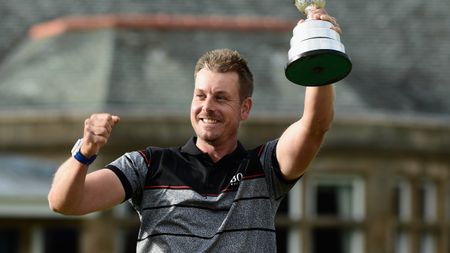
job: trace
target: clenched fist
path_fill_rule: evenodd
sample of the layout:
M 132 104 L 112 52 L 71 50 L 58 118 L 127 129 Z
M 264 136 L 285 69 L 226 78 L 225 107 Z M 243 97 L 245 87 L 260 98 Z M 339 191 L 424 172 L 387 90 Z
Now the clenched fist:
M 112 131 L 114 125 L 118 123 L 120 119 L 118 116 L 105 113 L 100 114 L 94 114 L 85 120 L 84 125 L 84 129 L 83 144 L 81 148 L 81 153 L 87 157 L 91 157 L 99 152 L 100 148 L 104 146 L 107 143 Z

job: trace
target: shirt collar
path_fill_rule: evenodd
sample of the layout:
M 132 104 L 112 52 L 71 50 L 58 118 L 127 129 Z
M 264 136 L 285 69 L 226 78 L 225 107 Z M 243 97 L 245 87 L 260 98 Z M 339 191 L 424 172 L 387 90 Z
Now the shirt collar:
M 197 137 L 193 137 L 189 139 L 185 145 L 181 147 L 181 151 L 187 153 L 191 155 L 200 155 L 205 154 L 204 152 L 199 149 L 196 145 L 196 143 Z M 246 154 L 246 150 L 245 149 L 239 141 L 238 142 L 236 149 L 231 153 L 225 156 L 227 156 L 236 157 L 245 155 Z

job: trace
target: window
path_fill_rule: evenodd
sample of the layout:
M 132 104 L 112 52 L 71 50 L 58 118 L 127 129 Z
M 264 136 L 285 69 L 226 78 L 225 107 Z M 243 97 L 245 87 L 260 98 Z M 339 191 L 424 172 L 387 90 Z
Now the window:
M 436 251 L 436 243 L 435 238 L 432 233 L 426 232 L 421 236 L 420 245 L 419 253 L 435 253 Z
M 121 229 L 117 235 L 116 242 L 119 243 L 115 246 L 118 248 L 118 252 L 123 253 L 135 253 L 136 251 L 136 245 L 138 236 L 139 228 L 137 227 L 127 227 L 129 228 L 125 228 Z
M 424 222 L 431 223 L 436 221 L 437 217 L 437 189 L 436 185 L 433 181 L 429 180 L 423 180 L 421 184 L 419 198 L 419 205 L 420 217 Z
M 351 216 L 351 205 L 352 207 L 351 198 L 351 185 L 318 185 L 316 189 L 316 193 L 315 214 L 318 216 L 334 216 L 349 219 Z
M 61 252 L 70 253 L 76 253 L 80 252 L 79 249 L 79 235 L 78 231 L 74 228 L 48 228 L 44 230 L 45 249 L 44 252 L 49 253 L 57 253 Z
M 293 225 L 300 220 L 301 216 L 301 179 L 291 190 L 286 198 L 282 201 L 278 210 L 277 215 L 282 216 L 286 218 L 290 221 L 289 225 L 277 226 L 276 232 L 277 240 L 277 252 L 282 253 L 296 253 L 300 252 L 301 239 L 300 234 L 300 230 L 297 226 Z
M 364 238 L 361 227 L 357 224 L 364 219 L 365 213 L 365 203 L 364 198 L 365 194 L 364 183 L 361 178 L 354 176 L 319 176 L 311 179 L 309 191 L 309 213 L 314 219 L 313 227 L 311 232 L 312 240 L 311 253 L 318 253 L 332 252 L 341 253 L 359 253 L 364 252 Z
M 17 253 L 19 252 L 19 232 L 15 229 L 0 228 L 0 252 Z
M 311 183 L 309 203 L 311 217 L 333 217 L 338 219 L 359 221 L 363 219 L 365 215 L 365 197 L 364 184 L 362 180 L 356 177 L 351 177 L 339 176 L 333 177 L 329 176 L 320 178 L 313 179 Z
M 136 246 L 139 230 L 139 219 L 136 212 L 133 208 L 131 204 L 127 201 L 118 206 L 114 207 L 113 212 L 117 220 L 119 220 L 121 225 L 116 235 L 115 242 L 115 246 L 118 250 L 116 251 L 119 253 L 131 253 L 136 252 Z
M 399 179 L 394 190 L 394 214 L 398 220 L 395 230 L 394 249 L 394 253 L 408 253 L 414 250 L 419 253 L 435 253 L 438 249 L 438 240 L 441 234 L 442 223 L 437 223 L 438 219 L 438 185 L 436 180 L 421 177 L 420 179 L 411 178 L 411 180 L 403 179 Z M 413 212 L 414 206 L 417 211 Z
M 395 240 L 395 253 L 407 253 L 411 252 L 410 244 L 411 244 L 409 236 L 407 232 L 403 231 L 399 231 L 396 233 Z
M 303 181 L 301 178 L 294 187 L 290 190 L 288 197 L 288 215 L 291 220 L 295 221 L 299 221 L 302 217 L 302 202 L 303 198 L 302 195 L 303 191 L 302 190 Z M 286 245 L 287 243 L 288 252 L 294 253 L 301 252 L 302 241 L 301 232 L 299 227 L 291 227 L 288 231 L 287 240 Z
M 394 194 L 394 201 L 395 215 L 399 221 L 403 222 L 410 221 L 412 217 L 412 197 L 411 184 L 406 180 L 401 179 L 397 184 L 395 187 Z
M 357 229 L 348 229 L 337 226 L 336 227 L 318 228 L 313 229 L 313 248 L 312 252 L 317 253 L 325 253 L 329 252 L 338 253 L 363 253 L 363 242 L 362 233 Z
M 397 182 L 394 189 L 394 201 L 393 205 L 394 209 L 394 217 L 398 219 L 399 223 L 407 223 L 412 221 L 412 197 L 413 199 L 412 191 L 412 187 L 410 181 L 406 179 L 400 178 Z M 395 233 L 394 242 L 394 253 L 407 253 L 411 252 L 410 232 L 405 229 L 398 228 Z

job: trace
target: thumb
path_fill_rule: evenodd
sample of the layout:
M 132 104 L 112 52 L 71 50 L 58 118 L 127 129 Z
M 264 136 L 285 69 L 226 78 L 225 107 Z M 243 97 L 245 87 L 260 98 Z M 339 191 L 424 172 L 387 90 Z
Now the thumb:
M 114 124 L 116 124 L 120 121 L 120 117 L 116 115 L 112 115 L 111 118 L 112 116 L 112 120 Z

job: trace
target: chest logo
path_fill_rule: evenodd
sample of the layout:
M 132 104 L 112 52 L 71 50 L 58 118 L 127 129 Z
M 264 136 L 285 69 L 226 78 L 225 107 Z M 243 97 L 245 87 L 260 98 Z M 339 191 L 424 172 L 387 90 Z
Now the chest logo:
M 243 177 L 243 174 L 241 173 L 236 173 L 238 174 L 234 175 L 230 181 L 230 185 L 233 186 L 239 185 Z

